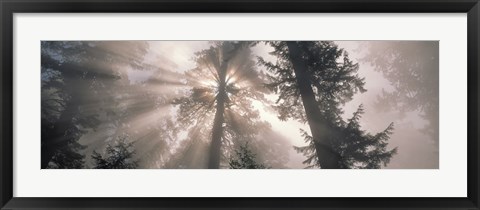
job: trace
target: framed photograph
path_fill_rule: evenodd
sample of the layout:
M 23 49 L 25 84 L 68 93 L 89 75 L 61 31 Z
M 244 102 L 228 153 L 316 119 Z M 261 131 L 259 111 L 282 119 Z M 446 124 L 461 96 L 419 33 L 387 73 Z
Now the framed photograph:
M 479 5 L 477 0 L 391 1 L 293 1 L 289 0 L 223 1 L 210 0 L 150 1 L 113 0 L 109 1 L 0 1 L 2 21 L 1 28 L 1 124 L 0 209 L 347 209 L 479 209 L 478 138 Z

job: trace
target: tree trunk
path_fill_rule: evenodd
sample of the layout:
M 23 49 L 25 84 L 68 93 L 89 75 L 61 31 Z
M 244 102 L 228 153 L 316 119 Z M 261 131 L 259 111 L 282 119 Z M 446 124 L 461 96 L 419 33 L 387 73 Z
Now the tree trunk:
M 292 63 L 296 77 L 297 83 L 301 96 L 307 119 L 312 135 L 320 167 L 324 169 L 331 169 L 340 168 L 340 155 L 332 149 L 331 145 L 329 142 L 330 130 L 328 124 L 322 116 L 317 104 L 307 69 L 308 69 L 302 58 L 302 53 L 296 42 L 287 42 L 287 46 L 289 51 L 289 58 Z
M 225 108 L 225 104 L 228 100 L 228 97 L 226 87 L 227 86 L 226 81 L 227 72 L 230 60 L 237 54 L 239 50 L 243 49 L 244 45 L 236 43 L 229 42 L 227 43 L 223 43 L 221 53 L 220 67 L 217 70 L 219 80 L 218 83 L 218 92 L 216 96 L 216 110 L 212 132 L 212 141 L 210 147 L 208 166 L 209 169 L 218 169 L 220 166 L 221 149 L 223 133 L 224 116 Z
M 219 93 L 217 97 L 217 103 L 216 110 L 212 132 L 212 140 L 210 148 L 210 153 L 209 157 L 208 168 L 213 169 L 218 169 L 220 164 L 221 149 L 223 129 L 224 117 L 224 107 L 225 99 L 224 94 Z
M 227 99 L 226 86 L 226 77 L 227 65 L 228 61 L 223 61 L 220 68 L 222 68 L 218 71 L 219 77 L 218 92 L 216 98 L 216 111 L 214 119 L 213 127 L 212 132 L 212 141 L 210 147 L 208 166 L 209 169 L 218 169 L 220 166 L 221 147 L 222 141 L 223 131 L 224 117 L 225 103 Z

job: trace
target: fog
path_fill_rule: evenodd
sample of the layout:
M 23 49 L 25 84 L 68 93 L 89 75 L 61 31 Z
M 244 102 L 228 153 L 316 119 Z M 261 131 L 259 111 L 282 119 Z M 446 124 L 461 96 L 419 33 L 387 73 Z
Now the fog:
M 437 50 L 421 57 L 435 57 L 435 62 L 423 69 L 418 67 L 418 71 L 425 71 L 431 79 L 436 80 L 436 84 L 433 84 L 432 96 L 437 104 L 435 117 L 422 117 L 424 113 L 418 108 L 414 110 L 404 110 L 385 107 L 389 105 L 388 103 L 378 104 L 378 97 L 382 94 L 382 90 L 391 91 L 395 89 L 389 80 L 384 77 L 381 72 L 375 71 L 371 64 L 365 61 L 361 61 L 366 55 L 368 50 L 364 49 L 366 45 L 371 44 L 379 48 L 383 45 L 400 45 L 403 43 L 365 42 L 343 41 L 338 43 L 340 47 L 344 48 L 349 52 L 351 57 L 354 58 L 360 62 L 360 74 L 366 78 L 366 88 L 368 91 L 362 94 L 357 94 L 353 100 L 346 105 L 345 109 L 347 114 L 353 112 L 356 104 L 364 104 L 367 111 L 363 117 L 362 124 L 367 130 L 376 131 L 383 129 L 381 126 L 393 121 L 395 125 L 395 130 L 389 142 L 389 147 L 398 147 L 398 154 L 393 157 L 387 168 L 418 168 L 427 169 L 439 167 L 438 146 L 438 74 L 438 41 L 431 44 L 437 47 Z M 423 52 L 422 45 L 415 46 L 415 42 L 410 42 L 407 47 L 413 52 Z M 432 134 L 427 133 L 423 130 L 432 122 L 435 130 Z M 400 70 L 409 71 L 413 71 L 402 67 L 395 67 Z M 430 88 L 427 83 L 424 83 L 425 88 Z M 404 62 L 418 62 L 407 60 Z M 416 99 L 420 101 L 424 99 Z
M 280 47 L 264 42 L 247 43 L 241 42 L 182 41 L 104 41 L 100 42 L 42 42 L 42 168 L 107 168 L 112 158 L 121 164 L 112 168 L 245 168 L 298 169 L 310 167 L 304 162 L 308 157 L 296 148 L 311 146 L 313 141 L 305 141 L 312 135 L 312 127 L 309 115 L 302 107 L 305 101 L 298 103 L 300 108 L 282 107 L 293 112 L 285 119 L 280 119 L 283 100 L 278 100 L 282 93 L 265 87 L 275 76 L 265 63 L 282 63 L 281 57 L 271 52 Z M 360 150 L 372 157 L 370 153 L 376 146 L 382 159 L 374 163 L 383 169 L 435 169 L 439 167 L 438 146 L 438 42 L 384 41 L 334 41 L 329 47 L 337 45 L 346 52 L 352 63 L 352 74 L 346 76 L 362 79 L 363 85 L 357 90 L 349 86 L 341 87 L 352 89 L 352 94 L 344 93 L 346 99 L 332 98 L 336 112 L 341 119 L 336 125 L 344 129 L 358 110 L 359 106 L 363 104 L 363 113 L 358 120 L 359 126 L 355 127 L 366 140 L 372 141 L 383 132 L 387 137 Z M 219 129 L 220 141 L 218 167 L 212 167 L 212 151 L 215 133 Z M 367 160 L 352 160 L 349 168 L 370 168 Z M 344 54 L 338 52 L 337 65 L 345 65 Z M 392 122 L 394 127 L 391 133 L 386 130 Z M 314 93 L 321 92 L 319 88 L 313 87 Z M 223 79 L 219 69 L 225 69 Z M 220 99 L 222 89 L 225 93 L 224 98 Z M 333 83 L 346 83 L 339 80 Z M 300 101 L 301 94 L 295 100 Z M 302 136 L 302 129 L 307 135 Z M 322 168 L 314 164 L 314 168 Z

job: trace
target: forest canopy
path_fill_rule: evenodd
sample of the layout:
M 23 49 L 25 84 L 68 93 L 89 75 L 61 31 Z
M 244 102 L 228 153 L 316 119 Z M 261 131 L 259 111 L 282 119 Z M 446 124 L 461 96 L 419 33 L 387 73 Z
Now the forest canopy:
M 41 169 L 139 169 L 143 168 L 164 169 L 276 169 L 299 168 L 336 169 L 370 169 L 389 168 L 392 162 L 395 168 L 438 168 L 438 42 L 424 41 L 341 42 L 327 41 L 42 41 L 41 49 Z M 424 159 L 421 166 L 405 157 L 410 155 Z

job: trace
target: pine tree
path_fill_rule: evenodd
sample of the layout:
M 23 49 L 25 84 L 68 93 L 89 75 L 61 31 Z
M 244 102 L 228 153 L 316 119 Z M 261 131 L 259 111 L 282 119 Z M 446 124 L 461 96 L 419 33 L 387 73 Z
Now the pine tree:
M 84 148 L 78 142 L 82 135 L 96 128 L 100 123 L 99 117 L 100 111 L 98 107 L 87 112 L 84 105 L 103 98 L 109 94 L 101 94 L 106 88 L 119 79 L 118 75 L 109 68 L 110 64 L 131 66 L 133 68 L 140 68 L 142 58 L 148 46 L 143 42 L 86 42 L 64 41 L 42 41 L 41 48 L 42 111 L 41 154 L 41 168 L 53 167 L 58 168 L 69 167 L 82 168 L 84 156 L 80 151 Z M 121 56 L 115 53 L 123 49 L 130 54 Z
M 135 150 L 132 142 L 127 141 L 128 136 L 121 136 L 115 141 L 114 145 L 109 144 L 108 143 L 103 156 L 95 151 L 93 151 L 92 157 L 95 163 L 94 169 L 134 169 L 138 167 L 138 160 L 134 160 Z
M 230 157 L 229 164 L 230 169 L 265 169 L 270 168 L 262 164 L 257 162 L 256 154 L 253 153 L 249 147 L 248 142 L 244 144 L 246 145 L 240 145 L 240 147 L 239 148 L 235 150 L 235 154 Z
M 364 91 L 364 79 L 357 76 L 358 65 L 350 60 L 347 53 L 337 47 L 333 42 L 327 41 L 314 42 L 306 41 L 302 42 L 268 42 L 275 50 L 270 53 L 278 58 L 276 63 L 268 62 L 260 58 L 258 62 L 265 66 L 270 73 L 270 82 L 269 86 L 274 92 L 279 94 L 276 109 L 279 114 L 279 119 L 284 120 L 292 118 L 309 125 L 312 136 L 308 136 L 305 131 L 303 134 L 310 146 L 296 149 L 309 157 L 305 163 L 312 163 L 316 166 L 324 169 L 353 167 L 348 160 L 354 154 L 346 149 L 349 141 L 355 141 L 366 142 L 370 135 L 364 135 L 354 119 L 347 123 L 342 119 L 343 110 L 341 106 L 352 99 L 355 93 Z M 385 150 L 386 144 L 371 144 L 358 144 L 357 147 L 366 154 L 371 149 L 377 151 L 376 156 L 368 156 L 372 158 L 381 158 L 385 164 L 396 150 L 389 151 Z M 390 125 L 385 132 L 381 141 L 384 142 L 392 130 L 394 125 Z M 364 109 L 360 107 L 353 119 L 360 116 Z M 351 135 L 357 136 L 352 140 Z
M 194 133 L 207 133 L 198 131 L 199 127 L 206 127 L 206 125 L 210 125 L 209 120 L 213 118 L 211 125 L 211 135 L 208 154 L 208 168 L 219 168 L 223 153 L 222 149 L 222 144 L 228 144 L 229 141 L 238 136 L 239 133 L 227 133 L 229 130 L 235 132 L 234 129 L 230 129 L 233 125 L 233 120 L 237 117 L 243 115 L 242 120 L 253 120 L 258 119 L 258 113 L 252 112 L 251 102 L 247 99 L 262 99 L 263 95 L 261 91 L 261 81 L 260 76 L 256 70 L 249 47 L 253 44 L 249 42 L 216 42 L 208 49 L 196 53 L 195 59 L 197 66 L 186 73 L 188 86 L 192 87 L 187 97 L 178 98 L 173 103 L 179 106 L 178 118 L 179 124 L 183 127 L 192 127 Z M 198 136 L 192 137 L 192 140 L 197 140 Z M 247 115 L 252 117 L 244 117 Z
M 375 71 L 381 72 L 384 77 L 388 80 L 394 89 L 390 91 L 383 90 L 377 101 L 377 109 L 384 111 L 398 110 L 402 113 L 413 111 L 419 111 L 422 117 L 429 122 L 424 128 L 423 131 L 432 137 L 437 147 L 438 146 L 439 122 L 439 41 L 401 41 L 375 42 L 373 41 L 364 43 L 362 49 L 366 49 L 364 56 L 361 61 L 367 62 L 373 66 Z
M 48 165 L 47 168 L 58 169 L 79 169 L 84 168 L 85 163 L 84 158 L 85 158 L 83 154 L 82 155 L 80 151 L 86 148 L 86 146 L 82 145 L 75 141 L 72 141 L 63 148 L 56 151 Z
M 340 154 L 340 168 L 365 169 L 377 169 L 388 164 L 392 156 L 397 153 L 397 147 L 392 150 L 387 150 L 388 140 L 393 131 L 393 122 L 383 131 L 373 135 L 361 129 L 359 120 L 364 112 L 363 106 L 360 106 L 350 119 L 337 125 L 339 135 L 331 142 L 332 144 L 333 150 Z M 313 139 L 306 131 L 301 129 L 302 136 L 308 145 L 301 147 L 293 147 L 299 152 L 305 155 L 308 158 L 302 163 L 307 164 L 307 168 L 312 168 L 320 165 L 315 153 L 315 149 Z

